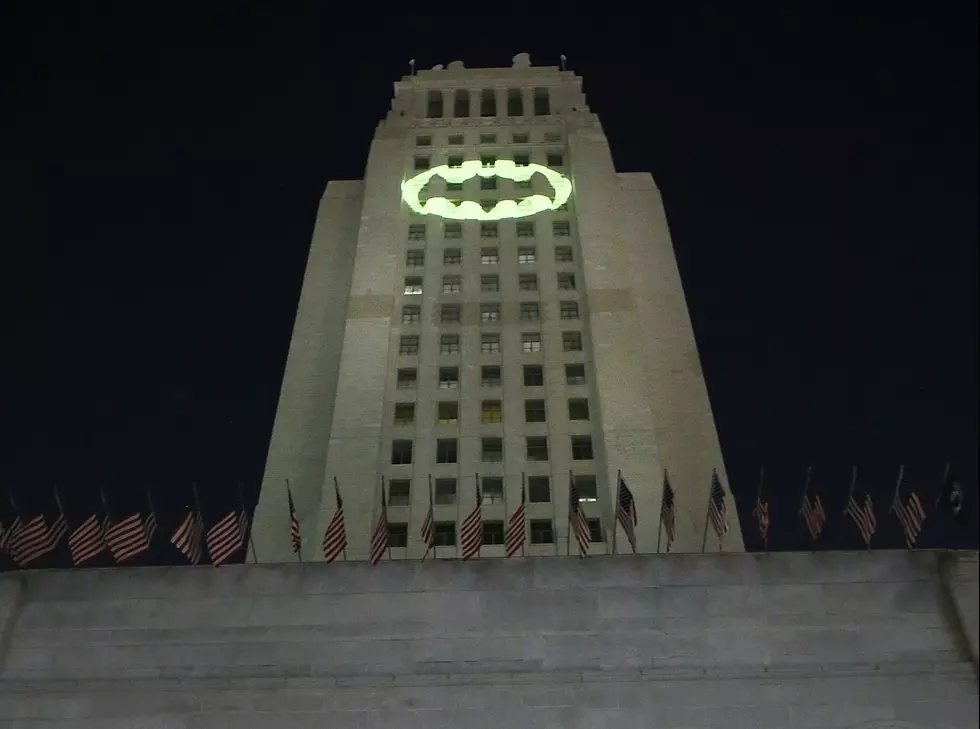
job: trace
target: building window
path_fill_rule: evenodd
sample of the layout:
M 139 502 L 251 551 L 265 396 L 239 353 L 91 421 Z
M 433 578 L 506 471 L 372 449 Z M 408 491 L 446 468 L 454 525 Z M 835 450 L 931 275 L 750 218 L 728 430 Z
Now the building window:
M 522 333 L 522 351 L 525 353 L 536 353 L 541 351 L 541 335 L 537 331 L 532 333 Z
M 414 389 L 417 382 L 417 370 L 414 368 L 401 368 L 403 369 L 398 369 L 396 377 L 396 389 Z
M 575 290 L 576 288 L 575 273 L 559 273 L 557 276 L 557 285 L 559 290 Z
M 517 144 L 525 144 L 529 143 L 529 133 L 514 133 L 512 136 L 512 143 Z
M 493 167 L 497 160 L 497 155 L 481 155 L 480 158 L 481 166 L 486 168 L 487 167 Z
M 394 407 L 394 414 L 393 418 L 395 426 L 404 426 L 414 423 L 415 415 L 415 403 L 396 403 Z
M 538 290 L 538 280 L 536 274 L 520 274 L 518 278 L 519 290 L 523 292 L 533 292 Z
M 586 384 L 585 366 L 582 364 L 570 364 L 565 365 L 566 385 L 582 385 Z
M 497 177 L 480 177 L 480 190 L 497 190 Z
M 538 321 L 540 318 L 540 308 L 538 302 L 521 302 L 519 315 L 521 321 Z
M 442 305 L 440 311 L 440 321 L 444 324 L 459 324 L 461 319 L 461 309 L 459 305 Z
M 512 88 L 507 90 L 507 116 L 524 116 L 523 103 L 523 97 L 522 90 L 517 88 Z
M 464 135 L 458 134 L 448 135 L 448 144 L 452 146 L 458 146 L 464 144 Z
M 498 334 L 481 334 L 481 354 L 498 354 L 500 351 L 500 338 Z
M 425 224 L 410 224 L 408 231 L 408 239 L 411 241 L 422 241 L 426 240 L 426 228 Z
M 565 237 L 570 236 L 570 225 L 569 221 L 553 221 L 552 226 L 553 236 L 560 237 Z
M 422 292 L 422 277 L 405 277 L 404 294 L 407 295 L 420 295 Z
M 573 252 L 571 246 L 555 246 L 555 259 L 556 263 L 569 263 L 573 261 Z
M 482 524 L 482 545 L 502 545 L 504 542 L 504 525 L 502 521 L 484 521 Z
M 484 199 L 480 201 L 480 205 L 484 212 L 488 212 L 495 207 L 498 201 L 491 199 Z
M 461 223 L 446 223 L 444 229 L 444 239 L 460 239 L 462 236 L 462 227 Z
M 392 479 L 388 481 L 388 505 L 393 506 L 408 506 L 410 503 L 410 480 L 406 479 Z
M 404 465 L 412 463 L 413 451 L 413 441 L 409 440 L 392 440 L 391 463 L 395 465 Z
M 398 523 L 388 522 L 388 548 L 403 548 L 407 547 L 407 537 L 408 525 L 404 523 Z
M 531 423 L 546 422 L 546 409 L 544 400 L 525 400 L 525 421 Z
M 419 352 L 419 337 L 412 335 L 410 336 L 401 336 L 399 343 L 399 355 L 404 356 L 416 356 Z
M 549 460 L 547 437 L 539 436 L 526 438 L 526 457 L 528 461 L 536 461 L 538 462 Z
M 480 227 L 480 232 L 481 238 L 498 238 L 498 224 L 493 222 L 481 222 Z
M 578 303 L 574 301 L 564 301 L 560 303 L 560 318 L 564 320 L 575 320 L 579 319 Z
M 440 505 L 453 505 L 456 501 L 457 484 L 455 478 L 440 478 L 435 480 L 434 503 Z
M 516 233 L 518 237 L 534 237 L 534 223 L 525 221 L 526 222 L 517 222 L 516 227 Z
M 441 335 L 440 340 L 440 355 L 446 356 L 453 355 L 458 355 L 460 351 L 460 340 L 458 335 Z
M 453 115 L 457 118 L 465 118 L 470 116 L 470 98 L 469 91 L 464 89 L 457 89 L 454 94 L 454 108 Z
M 401 323 L 404 325 L 418 324 L 420 322 L 421 308 L 420 306 L 410 305 L 402 306 Z
M 486 293 L 496 293 L 500 291 L 499 279 L 499 275 L 481 275 L 481 292 Z
M 513 155 L 513 160 L 516 166 L 520 167 L 524 167 L 530 165 L 530 155 L 526 153 L 521 153 Z M 530 183 L 529 179 L 527 183 Z
M 528 500 L 532 503 L 547 503 L 551 501 L 550 490 L 550 480 L 548 476 L 532 476 L 527 479 L 528 489 Z
M 414 159 L 414 170 L 421 171 L 428 170 L 430 165 L 429 157 L 425 156 L 416 156 Z
M 501 438 L 483 438 L 481 441 L 481 460 L 485 462 L 501 462 L 503 459 L 503 442 Z
M 580 332 L 562 332 L 562 339 L 563 351 L 568 352 L 578 352 L 582 351 L 582 337 Z
M 531 519 L 529 523 L 530 541 L 532 545 L 554 544 L 554 534 L 552 520 Z
M 540 87 L 534 89 L 533 95 L 534 111 L 534 116 L 545 116 L 551 113 L 550 107 L 549 88 Z
M 491 117 L 496 116 L 496 93 L 494 89 L 483 89 L 481 93 L 480 112 L 482 117 Z
M 441 118 L 443 115 L 443 97 L 441 91 L 433 90 L 428 91 L 427 106 L 427 114 L 428 118 Z
M 451 248 L 453 249 L 445 249 L 443 253 L 443 265 L 460 265 L 462 256 L 461 249 Z
M 494 265 L 499 264 L 499 253 L 497 248 L 483 248 L 481 251 L 481 264 L 488 265 Z
M 522 264 L 532 264 L 536 263 L 536 249 L 532 247 L 522 247 L 518 249 L 518 262 Z
M 559 153 L 548 153 L 547 156 L 547 166 L 552 168 L 556 167 L 560 167 L 564 165 L 563 155 Z
M 536 387 L 544 385 L 543 368 L 541 365 L 525 365 L 523 368 L 523 385 L 527 387 Z
M 433 537 L 435 546 L 451 547 L 456 545 L 456 526 L 454 522 L 436 522 L 434 525 L 434 535 Z
M 560 143 L 562 140 L 561 134 L 553 132 L 546 132 L 544 135 L 544 142 L 551 144 Z
M 500 318 L 500 309 L 499 304 L 492 303 L 494 304 L 481 304 L 480 308 L 481 320 L 482 323 L 487 323 L 498 322 Z
M 439 370 L 439 380 L 438 385 L 440 389 L 454 389 L 458 388 L 459 378 L 458 368 L 454 367 L 441 367 Z
M 573 481 L 581 502 L 597 502 L 597 489 L 595 476 L 589 475 L 574 475 Z
M 431 146 L 432 142 L 431 136 L 417 136 L 415 139 L 415 145 L 419 147 L 426 147 Z
M 449 276 L 442 276 L 442 293 L 449 294 L 459 293 L 461 289 L 461 277 L 453 275 Z
M 501 375 L 501 368 L 498 366 L 483 366 L 481 369 L 481 386 L 486 387 L 500 387 L 502 382 Z
M 442 439 L 437 439 L 436 448 L 436 462 L 442 464 L 457 462 L 457 440 L 453 438 L 446 438 Z
M 420 267 L 424 266 L 425 254 L 423 250 L 409 250 L 406 254 L 406 267 Z
M 463 161 L 463 157 L 460 155 L 450 155 L 447 160 L 447 166 L 451 168 L 458 168 L 462 167 Z
M 500 401 L 494 400 L 487 400 L 482 402 L 481 409 L 481 422 L 484 424 L 498 424 L 502 422 L 502 405 Z
M 588 401 L 587 399 L 579 398 L 568 400 L 568 412 L 570 420 L 590 420 L 590 415 Z
M 520 190 L 532 190 L 532 183 L 530 179 L 528 180 L 524 180 L 514 181 L 514 185 L 515 189 Z
M 571 436 L 572 456 L 573 460 L 593 460 L 593 450 L 591 436 L 586 435 L 584 436 Z
M 440 425 L 456 425 L 458 421 L 458 412 L 459 406 L 457 401 L 442 401 L 437 404 L 437 423 Z
M 503 500 L 503 479 L 499 477 L 485 477 L 480 480 L 480 487 L 483 504 L 501 503 Z
M 601 522 L 599 518 L 589 518 L 587 522 L 590 535 L 590 541 L 593 543 L 602 543 L 604 540 L 604 534 L 601 526 Z
M 480 144 L 497 144 L 497 134 L 479 134 L 479 140 Z
M 457 182 L 447 182 L 445 185 L 446 192 L 459 192 L 463 191 L 463 183 Z M 455 226 L 459 229 L 461 235 L 461 224 L 457 223 L 446 223 L 447 227 L 451 226 Z

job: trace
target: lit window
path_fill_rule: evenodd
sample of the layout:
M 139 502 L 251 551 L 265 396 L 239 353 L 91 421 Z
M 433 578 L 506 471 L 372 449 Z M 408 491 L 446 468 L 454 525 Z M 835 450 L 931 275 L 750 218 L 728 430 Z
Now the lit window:
M 512 142 L 515 144 L 525 144 L 529 143 L 529 133 L 514 133 L 512 136 Z
M 492 293 L 499 292 L 499 276 L 495 275 L 481 275 L 481 292 L 488 293 Z
M 459 265 L 461 262 L 461 249 L 445 249 L 443 253 L 443 261 L 444 265 Z
M 573 261 L 573 254 L 571 246 L 555 246 L 555 261 L 558 263 L 568 263 Z
M 481 369 L 481 386 L 486 387 L 500 387 L 502 382 L 501 375 L 501 368 L 498 366 L 483 366 Z
M 552 520 L 533 519 L 529 521 L 530 543 L 533 545 L 540 545 L 553 544 L 555 540 Z
M 582 351 L 582 337 L 580 332 L 563 332 L 562 337 L 563 351 L 568 352 L 577 352 Z
M 410 224 L 408 231 L 408 239 L 411 241 L 424 241 L 426 238 L 426 228 L 425 224 Z
M 498 322 L 500 317 L 500 309 L 499 304 L 482 304 L 480 308 L 481 316 L 481 322 L 485 323 Z
M 538 290 L 538 282 L 536 274 L 519 274 L 519 290 L 523 292 L 532 292 Z
M 459 324 L 461 317 L 461 309 L 459 305 L 442 305 L 440 311 L 440 322 L 446 324 Z
M 532 503 L 546 503 L 550 501 L 550 479 L 546 476 L 531 476 L 527 478 L 528 492 L 528 500 Z
M 404 465 L 412 463 L 413 449 L 413 441 L 409 440 L 396 440 L 392 441 L 391 460 L 392 465 Z
M 543 386 L 544 382 L 543 371 L 543 367 L 539 365 L 525 365 L 523 368 L 523 382 L 524 386 L 531 387 Z
M 549 89 L 545 88 L 535 88 L 533 93 L 534 113 L 535 116 L 542 116 L 549 115 L 551 112 L 550 108 Z
M 563 155 L 559 153 L 549 153 L 547 156 L 547 166 L 551 168 L 560 167 L 564 165 Z
M 546 422 L 546 409 L 544 400 L 525 400 L 525 421 L 529 423 Z
M 459 293 L 461 289 L 461 277 L 457 276 L 443 276 L 442 283 L 442 293 L 448 294 L 455 293 Z
M 422 277 L 406 277 L 405 281 L 404 290 L 404 295 L 418 295 L 422 293 Z
M 575 320 L 579 319 L 578 303 L 574 301 L 564 301 L 560 303 L 560 318 L 564 320 Z
M 457 463 L 457 440 L 454 438 L 445 438 L 443 439 L 437 439 L 436 448 L 436 463 Z
M 416 356 L 419 352 L 419 336 L 401 336 L 399 344 L 399 354 L 402 356 Z
M 428 170 L 430 165 L 429 157 L 418 156 L 414 158 L 414 169 L 417 171 L 421 171 Z
M 435 503 L 439 505 L 453 505 L 456 501 L 456 480 L 451 478 L 441 478 L 435 480 L 434 499 Z
M 495 265 L 499 263 L 499 254 L 497 249 L 493 248 L 485 248 L 481 250 L 481 264 L 488 265 Z
M 401 426 L 413 424 L 415 417 L 415 403 L 396 403 L 394 407 L 394 413 L 393 420 L 395 426 Z
M 439 402 L 437 406 L 437 422 L 441 425 L 456 425 L 458 420 L 458 403 L 454 401 L 446 401 L 444 402 Z
M 518 262 L 522 264 L 534 264 L 536 261 L 536 252 L 534 248 L 523 247 L 518 249 Z
M 538 321 L 540 317 L 539 302 L 521 302 L 520 307 L 520 320 L 525 321 Z
M 500 337 L 496 334 L 483 334 L 481 337 L 481 354 L 495 354 L 500 352 Z
M 547 461 L 549 457 L 547 437 L 540 436 L 536 437 L 526 437 L 526 458 L 530 461 Z
M 409 250 L 406 254 L 406 267 L 420 267 L 424 266 L 425 254 L 423 250 Z
M 454 134 L 456 135 L 449 135 L 448 140 L 448 144 L 454 146 L 464 145 L 464 135 Z
M 569 221 L 553 221 L 552 223 L 553 235 L 559 237 L 566 237 L 570 235 L 570 225 Z
M 457 389 L 459 382 L 459 377 L 458 368 L 454 367 L 439 368 L 439 381 L 438 385 L 440 389 Z
M 402 309 L 401 321 L 403 325 L 417 324 L 420 322 L 421 308 L 420 306 L 404 306 Z
M 442 335 L 440 338 L 440 355 L 458 355 L 460 350 L 459 335 Z
M 575 290 L 576 288 L 575 273 L 559 273 L 557 277 L 558 290 Z
M 581 502 L 597 502 L 597 497 L 596 478 L 591 475 L 574 475 L 573 481 Z
M 445 223 L 444 234 L 445 239 L 460 239 L 462 236 L 462 227 L 461 223 Z
M 570 399 L 568 402 L 568 411 L 570 420 L 589 420 L 590 415 L 588 401 L 587 399 Z
M 391 506 L 408 506 L 410 502 L 411 481 L 407 479 L 391 479 L 388 483 L 389 496 L 388 503 Z
M 501 438 L 483 438 L 481 442 L 481 460 L 485 462 L 501 462 L 503 459 L 503 443 Z
M 500 401 L 483 401 L 481 409 L 481 422 L 484 424 L 496 424 L 502 422 L 502 406 Z
M 498 238 L 498 227 L 497 223 L 487 222 L 481 222 L 480 227 L 480 232 L 481 238 Z
M 540 333 L 524 333 L 522 336 L 522 351 L 525 353 L 535 353 L 541 351 L 541 337 Z
M 585 366 L 581 364 L 570 364 L 565 366 L 566 382 L 567 385 L 582 385 L 586 384 Z
M 402 369 L 398 369 L 396 377 L 396 389 L 414 389 L 417 382 L 417 370 L 413 368 L 404 368 Z
M 518 222 L 516 225 L 516 232 L 518 237 L 534 237 L 534 222 Z
M 415 139 L 415 145 L 421 147 L 426 147 L 431 146 L 432 142 L 431 136 L 417 136 Z
M 480 144 L 496 144 L 497 140 L 496 134 L 479 134 L 479 140 Z

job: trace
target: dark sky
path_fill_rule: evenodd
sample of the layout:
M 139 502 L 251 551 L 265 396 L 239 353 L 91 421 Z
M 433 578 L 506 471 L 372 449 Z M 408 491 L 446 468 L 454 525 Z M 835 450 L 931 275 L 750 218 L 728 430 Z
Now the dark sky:
M 775 515 L 770 547 L 804 547 L 796 512 L 807 464 L 832 514 L 824 547 L 856 547 L 855 533 L 838 519 L 854 462 L 879 506 L 880 546 L 898 545 L 893 519 L 885 516 L 899 463 L 907 464 L 908 484 L 933 500 L 947 459 L 971 495 L 977 493 L 977 269 L 978 265 L 977 6 L 972 2 L 841 5 L 820 2 L 777 11 L 765 4 L 663 4 L 634 36 L 628 18 L 592 18 L 577 29 L 551 18 L 515 17 L 496 33 L 463 13 L 442 29 L 409 15 L 370 33 L 379 17 L 338 17 L 327 3 L 294 3 L 288 18 L 250 11 L 245 4 L 148 15 L 143 5 L 22 4 L 0 22 L 15 59 L 8 67 L 4 140 L 14 204 L 4 220 L 12 327 L 6 412 L 16 437 L 6 472 L 20 510 L 52 509 L 51 489 L 58 484 L 71 519 L 89 515 L 103 489 L 115 514 L 137 508 L 149 484 L 164 526 L 170 529 L 196 481 L 210 519 L 233 507 L 239 480 L 250 504 L 257 495 L 318 199 L 328 179 L 361 179 L 371 137 L 412 57 L 424 68 L 462 58 L 469 66 L 508 66 L 512 55 L 527 50 L 536 64 L 556 64 L 560 52 L 583 78 L 591 109 L 600 115 L 620 171 L 651 171 L 662 190 L 733 488 L 751 548 L 759 545 L 748 517 L 762 464 Z M 942 518 L 928 520 L 921 544 L 963 546 L 977 541 L 976 517 L 961 531 Z M 177 555 L 161 544 L 148 561 L 173 561 Z

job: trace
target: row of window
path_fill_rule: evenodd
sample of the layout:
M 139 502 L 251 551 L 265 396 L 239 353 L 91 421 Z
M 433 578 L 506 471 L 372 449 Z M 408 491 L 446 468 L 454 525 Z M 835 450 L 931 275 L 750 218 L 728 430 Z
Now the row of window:
M 446 248 L 442 250 L 443 265 L 448 266 L 462 265 L 464 253 L 462 248 Z M 406 267 L 413 268 L 424 267 L 426 259 L 426 251 L 422 249 L 411 249 L 406 252 Z M 522 246 L 517 249 L 517 260 L 519 264 L 534 264 L 538 262 L 537 248 L 532 246 Z M 480 265 L 496 265 L 500 263 L 500 255 L 499 248 L 493 247 L 485 247 L 480 250 Z M 571 246 L 554 246 L 554 259 L 556 263 L 566 263 L 573 262 L 573 252 Z
M 550 545 L 555 543 L 555 532 L 553 522 L 548 519 L 530 519 L 528 523 L 528 536 L 530 545 Z M 457 543 L 456 522 L 434 522 L 433 538 L 435 547 L 454 547 Z M 482 544 L 487 546 L 504 545 L 504 523 L 500 521 L 483 521 L 482 526 Z M 407 546 L 408 527 L 406 523 L 388 522 L 389 546 L 393 548 L 403 548 Z M 604 539 L 600 519 L 587 519 L 591 543 L 602 543 Z
M 446 95 L 449 95 L 453 118 L 467 118 L 471 116 L 472 101 L 478 101 L 478 113 L 480 117 L 494 117 L 498 115 L 497 89 L 487 88 L 479 91 L 477 96 L 472 95 L 469 89 L 458 89 L 451 91 L 429 90 L 426 99 L 426 117 L 431 118 L 444 118 L 446 109 Z M 508 88 L 505 93 L 504 111 L 507 117 L 525 116 L 524 90 L 519 88 Z M 546 116 L 551 114 L 550 91 L 547 87 L 533 88 L 531 99 L 531 109 L 534 116 Z
M 530 436 L 525 438 L 525 460 L 535 462 L 547 462 L 550 458 L 548 436 Z M 458 438 L 439 438 L 436 442 L 436 464 L 451 464 L 458 463 Z M 414 441 L 407 439 L 392 440 L 391 457 L 391 465 L 408 465 L 413 463 L 414 453 Z M 503 439 L 496 437 L 481 438 L 480 461 L 494 463 L 503 461 Z M 593 460 L 594 456 L 591 435 L 574 435 L 570 437 L 573 461 Z
M 545 165 L 550 168 L 562 167 L 565 163 L 564 154 L 556 151 L 545 152 Z M 419 172 L 427 170 L 432 166 L 432 158 L 428 155 L 415 155 L 413 159 L 413 169 Z M 526 152 L 512 154 L 512 159 L 516 166 L 525 167 L 531 164 L 532 160 L 531 153 Z M 461 154 L 447 155 L 446 165 L 451 168 L 461 168 L 466 157 Z M 495 154 L 483 154 L 478 157 L 482 167 L 491 167 L 498 161 L 499 156 Z M 449 185 L 462 185 L 462 183 L 447 183 L 447 190 Z M 496 178 L 480 178 L 490 180 L 495 184 Z M 494 187 L 485 187 L 481 189 L 497 189 Z
M 441 401 L 436 404 L 435 418 L 438 425 L 457 425 L 459 417 L 459 403 L 455 401 Z M 400 402 L 394 404 L 393 421 L 394 426 L 407 426 L 415 423 L 417 407 L 416 402 Z M 501 400 L 482 400 L 480 416 L 482 424 L 498 424 L 503 422 L 503 409 Z M 524 420 L 528 423 L 543 423 L 547 421 L 546 402 L 541 399 L 524 400 Z M 574 398 L 567 401 L 568 417 L 570 421 L 588 421 L 591 417 L 587 398 Z
M 514 144 L 528 144 L 532 141 L 529 132 L 513 132 L 510 137 L 510 142 Z M 498 144 L 498 135 L 494 133 L 480 133 L 478 139 L 480 144 Z M 414 143 L 418 147 L 433 147 L 433 137 L 429 135 L 417 135 Z M 449 146 L 463 146 L 466 142 L 464 134 L 449 134 L 447 140 Z M 561 133 L 554 132 L 545 132 L 543 136 L 543 142 L 549 144 L 556 144 L 562 141 Z
M 442 334 L 439 340 L 439 354 L 443 356 L 450 356 L 459 355 L 461 350 L 460 335 L 456 334 Z M 526 332 L 521 335 L 521 351 L 525 354 L 541 353 L 542 349 L 542 336 L 540 332 Z M 480 341 L 480 354 L 501 354 L 501 336 L 497 333 L 482 333 Z M 417 356 L 420 352 L 420 337 L 416 335 L 402 335 L 399 341 L 399 356 Z M 562 332 L 562 352 L 583 352 L 583 340 L 581 332 L 573 331 Z
M 462 292 L 462 276 L 456 275 L 443 275 L 441 283 L 441 294 L 457 294 Z M 480 275 L 480 292 L 485 293 L 500 293 L 500 276 L 495 274 Z M 568 272 L 559 272 L 556 277 L 558 291 L 577 291 L 576 277 L 574 273 Z M 538 291 L 538 274 L 518 274 L 518 290 L 525 292 L 533 292 Z M 409 276 L 404 278 L 404 295 L 421 295 L 423 291 L 423 278 L 419 276 Z
M 550 477 L 544 474 L 526 477 L 526 495 L 529 503 L 550 503 L 552 498 Z M 457 478 L 434 478 L 433 501 L 435 505 L 451 506 L 456 504 L 457 496 Z M 488 505 L 504 502 L 504 479 L 500 477 L 480 477 L 481 504 Z M 388 506 L 409 506 L 411 502 L 411 479 L 389 479 L 388 484 Z M 597 498 L 596 476 L 579 474 L 572 477 L 581 502 L 595 502 Z
M 425 223 L 415 223 L 408 226 L 408 242 L 421 242 L 427 240 L 427 227 Z M 530 221 L 517 221 L 515 227 L 516 237 L 526 238 L 535 237 L 535 223 Z M 495 222 L 480 222 L 480 238 L 500 238 L 500 225 Z M 570 221 L 565 220 L 556 220 L 551 223 L 553 237 L 567 237 L 571 235 Z M 445 223 L 443 231 L 445 239 L 461 239 L 463 234 L 462 223 Z M 485 209 L 489 210 L 496 204 L 496 200 L 483 200 L 480 205 Z
M 442 304 L 439 308 L 439 324 L 460 324 L 462 316 L 462 306 L 457 304 Z M 519 302 L 519 321 L 532 322 L 541 320 L 540 303 L 535 301 Z M 480 308 L 480 322 L 486 324 L 497 323 L 501 321 L 501 305 L 497 303 L 481 303 Z M 421 305 L 404 305 L 401 312 L 401 325 L 417 325 L 421 323 Z M 560 301 L 559 306 L 559 315 L 561 320 L 573 321 L 579 319 L 579 304 L 575 301 Z M 527 351 L 537 351 L 531 349 Z
M 522 384 L 526 387 L 543 387 L 545 382 L 543 365 L 528 364 L 522 366 Z M 452 390 L 459 388 L 459 367 L 440 367 L 438 371 L 438 389 Z M 500 365 L 483 365 L 481 369 L 481 387 L 502 387 L 502 371 Z M 417 387 L 418 373 L 417 368 L 398 368 L 396 376 L 396 388 L 400 390 L 409 390 Z M 585 364 L 566 364 L 564 368 L 566 386 L 580 386 L 586 384 Z

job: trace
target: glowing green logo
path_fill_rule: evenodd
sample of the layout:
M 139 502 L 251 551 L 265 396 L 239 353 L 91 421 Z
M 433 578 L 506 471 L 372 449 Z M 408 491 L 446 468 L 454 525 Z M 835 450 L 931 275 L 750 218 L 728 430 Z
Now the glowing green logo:
M 498 160 L 494 164 L 484 166 L 479 160 L 469 160 L 458 167 L 440 166 L 426 171 L 402 183 L 401 187 L 403 199 L 415 213 L 459 220 L 475 220 L 488 221 L 531 216 L 543 211 L 556 209 L 567 201 L 571 193 L 571 183 L 563 174 L 537 164 L 519 166 L 510 160 Z M 433 176 L 439 175 L 449 183 L 460 183 L 477 176 L 485 178 L 497 176 L 520 182 L 527 181 L 536 173 L 544 175 L 554 190 L 555 195 L 553 200 L 546 196 L 536 194 L 519 200 L 500 200 L 491 210 L 485 210 L 475 201 L 463 201 L 457 204 L 444 197 L 436 196 L 427 200 L 424 204 L 420 202 L 420 192 Z

